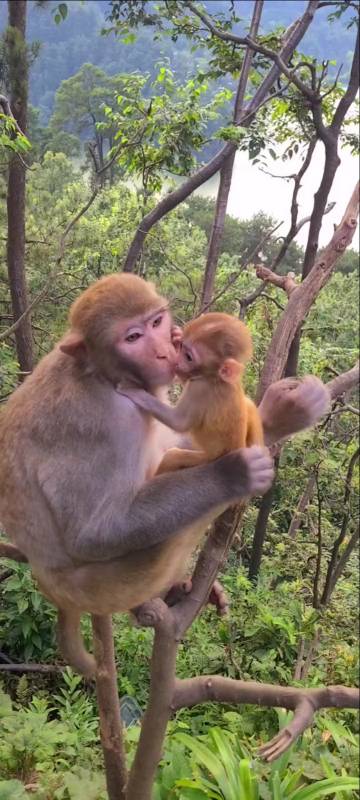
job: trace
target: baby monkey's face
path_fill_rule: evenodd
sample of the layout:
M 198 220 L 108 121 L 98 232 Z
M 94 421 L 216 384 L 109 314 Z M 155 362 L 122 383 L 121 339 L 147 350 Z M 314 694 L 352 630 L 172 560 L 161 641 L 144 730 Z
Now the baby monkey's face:
M 177 357 L 176 373 L 179 378 L 183 382 L 195 377 L 204 376 L 210 377 L 217 374 L 220 365 L 218 357 L 204 343 L 197 341 L 195 344 L 190 338 L 184 337 L 178 352 Z

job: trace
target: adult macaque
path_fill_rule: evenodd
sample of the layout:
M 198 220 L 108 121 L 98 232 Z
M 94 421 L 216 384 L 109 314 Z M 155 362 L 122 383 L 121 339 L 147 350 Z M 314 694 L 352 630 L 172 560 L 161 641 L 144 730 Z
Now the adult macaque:
M 101 615 L 129 609 L 163 592 L 182 577 L 187 558 L 201 538 L 209 522 L 224 508 L 246 496 L 265 492 L 273 478 L 272 463 L 265 449 L 257 447 L 234 452 L 208 464 L 152 478 L 165 452 L 175 442 L 173 433 L 139 410 L 129 399 L 118 393 L 117 386 L 140 387 L 158 396 L 173 379 L 177 354 L 171 340 L 171 321 L 166 302 L 156 292 L 154 286 L 131 274 L 107 276 L 88 288 L 71 307 L 69 332 L 10 398 L 0 417 L 0 518 L 10 539 L 28 559 L 42 592 L 59 608 L 60 644 L 64 657 L 76 669 L 88 676 L 94 673 L 94 659 L 85 651 L 78 626 L 83 611 Z M 277 406 L 289 423 L 285 434 L 282 418 L 281 436 L 315 422 L 327 407 L 327 393 L 321 382 L 310 378 L 292 389 L 289 397 L 285 386 L 273 387 L 270 405 L 265 396 L 262 417 L 266 436 L 273 441 L 277 439 Z
M 149 412 L 158 420 L 178 432 L 189 431 L 197 450 L 172 448 L 166 453 L 157 470 L 156 474 L 206 463 L 234 450 L 264 443 L 261 419 L 255 404 L 246 396 L 240 380 L 245 364 L 252 355 L 252 342 L 249 330 L 241 321 L 223 313 L 208 313 L 185 325 L 177 362 L 176 373 L 185 386 L 177 406 L 171 408 L 143 389 L 125 390 L 125 394 L 144 410 Z

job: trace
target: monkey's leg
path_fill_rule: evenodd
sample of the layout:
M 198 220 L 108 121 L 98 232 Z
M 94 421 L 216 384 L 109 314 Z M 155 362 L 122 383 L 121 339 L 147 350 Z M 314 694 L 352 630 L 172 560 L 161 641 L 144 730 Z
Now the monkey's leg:
M 59 648 L 64 659 L 72 668 L 87 678 L 93 678 L 96 672 L 96 663 L 94 657 L 85 649 L 81 634 L 80 625 L 81 613 L 74 607 L 68 610 L 58 609 L 58 615 L 57 638 Z
M 208 459 L 206 455 L 203 451 L 196 451 L 177 448 L 171 448 L 164 456 L 156 472 L 156 475 L 161 474 L 165 472 L 172 471 L 188 467 L 198 466 L 208 462 Z
M 246 397 L 247 409 L 247 423 L 246 446 L 249 447 L 253 445 L 264 445 L 264 438 L 262 422 L 257 408 L 250 398 Z

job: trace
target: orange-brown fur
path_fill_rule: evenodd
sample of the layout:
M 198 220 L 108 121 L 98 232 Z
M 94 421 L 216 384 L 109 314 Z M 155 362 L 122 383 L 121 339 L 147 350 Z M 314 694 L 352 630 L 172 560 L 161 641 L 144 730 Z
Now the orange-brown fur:
M 198 464 L 218 458 L 224 454 L 240 448 L 264 444 L 262 424 L 257 408 L 250 398 L 246 396 L 241 381 L 241 373 L 246 362 L 252 354 L 252 344 L 249 330 L 242 322 L 224 313 L 211 313 L 202 316 L 184 326 L 183 340 L 186 345 L 197 347 L 200 354 L 198 361 L 189 375 L 189 380 L 185 381 L 186 401 L 189 407 L 193 404 L 200 408 L 199 420 L 189 429 L 196 447 L 201 449 L 202 453 L 172 449 L 164 458 L 159 466 L 158 473 Z M 228 381 L 221 376 L 221 366 L 229 360 L 232 365 L 237 361 L 239 378 Z

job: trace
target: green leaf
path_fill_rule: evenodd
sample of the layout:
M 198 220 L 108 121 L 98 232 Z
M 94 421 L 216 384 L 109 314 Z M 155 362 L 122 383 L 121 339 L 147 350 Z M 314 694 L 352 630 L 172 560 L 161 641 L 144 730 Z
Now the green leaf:
M 359 778 L 347 776 L 342 776 L 335 778 L 328 778 L 317 782 L 309 786 L 301 788 L 289 796 L 289 800 L 316 800 L 321 797 L 344 791 L 358 791 L 360 787 L 360 783 Z
M 60 3 L 58 7 L 58 10 L 63 20 L 65 20 L 67 16 L 68 12 L 68 8 L 66 3 Z

